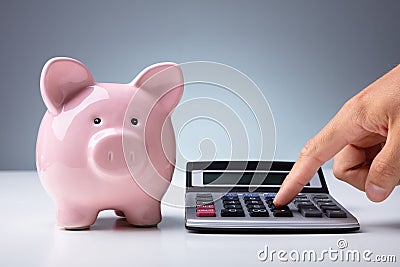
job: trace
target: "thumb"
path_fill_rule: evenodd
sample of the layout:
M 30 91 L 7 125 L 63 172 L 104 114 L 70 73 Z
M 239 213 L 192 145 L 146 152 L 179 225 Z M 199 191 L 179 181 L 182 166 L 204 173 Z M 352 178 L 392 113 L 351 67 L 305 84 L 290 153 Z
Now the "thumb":
M 391 128 L 388 133 L 386 144 L 384 146 L 374 159 L 370 167 L 370 169 L 366 179 L 365 187 L 365 191 L 369 199 L 374 202 L 380 202 L 386 199 L 397 185 L 399 184 L 400 176 L 400 127 L 397 126 L 395 129 Z

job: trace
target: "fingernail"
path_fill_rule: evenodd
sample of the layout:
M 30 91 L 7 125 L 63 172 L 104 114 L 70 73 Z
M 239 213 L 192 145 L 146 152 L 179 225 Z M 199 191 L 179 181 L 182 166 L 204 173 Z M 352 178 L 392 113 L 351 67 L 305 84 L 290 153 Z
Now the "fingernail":
M 366 185 L 366 193 L 368 198 L 372 201 L 377 202 L 381 201 L 385 199 L 387 195 L 387 190 L 383 188 L 373 184 L 370 183 Z

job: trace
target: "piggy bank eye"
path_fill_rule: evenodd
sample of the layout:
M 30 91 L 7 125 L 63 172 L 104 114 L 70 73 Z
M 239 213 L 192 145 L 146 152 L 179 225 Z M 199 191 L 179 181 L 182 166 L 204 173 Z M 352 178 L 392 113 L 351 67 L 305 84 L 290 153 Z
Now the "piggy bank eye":
M 101 123 L 101 119 L 99 118 L 95 118 L 93 121 L 94 124 L 96 125 L 100 125 Z
M 132 118 L 131 121 L 132 125 L 137 125 L 138 123 L 138 119 L 136 118 Z

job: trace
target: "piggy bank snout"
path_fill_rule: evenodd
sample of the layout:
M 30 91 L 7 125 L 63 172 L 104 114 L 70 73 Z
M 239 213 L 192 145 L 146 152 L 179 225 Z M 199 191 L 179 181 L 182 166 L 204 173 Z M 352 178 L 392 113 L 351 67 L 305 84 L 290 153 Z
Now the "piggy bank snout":
M 128 165 L 131 166 L 136 164 L 140 164 L 138 154 L 140 154 L 140 144 L 141 140 L 137 137 L 131 134 L 123 134 L 120 132 L 110 131 L 106 131 L 93 137 L 91 146 L 92 146 L 90 157 L 95 169 L 105 174 L 120 176 L 129 175 Z M 129 146 L 125 145 L 129 143 Z

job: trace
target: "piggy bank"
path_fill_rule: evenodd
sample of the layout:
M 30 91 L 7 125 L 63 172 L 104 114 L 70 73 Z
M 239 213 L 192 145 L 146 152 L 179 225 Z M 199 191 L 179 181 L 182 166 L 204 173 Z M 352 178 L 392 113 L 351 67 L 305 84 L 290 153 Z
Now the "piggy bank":
M 156 226 L 161 220 L 160 202 L 171 181 L 175 164 L 175 137 L 170 117 L 171 113 L 179 102 L 183 92 L 183 77 L 180 67 L 173 63 L 159 63 L 146 68 L 129 84 L 97 83 L 87 68 L 80 62 L 74 59 L 61 57 L 51 59 L 43 67 L 40 80 L 41 93 L 44 103 L 48 109 L 43 118 L 39 129 L 36 148 L 36 164 L 41 183 L 55 202 L 57 224 L 63 229 L 87 229 L 94 223 L 99 212 L 103 210 L 115 210 L 116 214 L 125 217 L 130 224 L 140 226 Z

